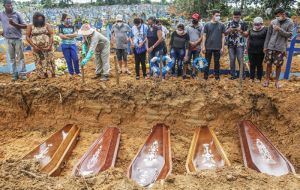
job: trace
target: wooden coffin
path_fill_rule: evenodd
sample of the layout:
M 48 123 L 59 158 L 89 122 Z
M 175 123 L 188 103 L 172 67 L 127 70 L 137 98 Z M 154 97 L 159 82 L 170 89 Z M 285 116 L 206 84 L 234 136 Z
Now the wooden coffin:
M 90 147 L 86 153 L 84 154 L 80 160 L 75 166 L 73 170 L 73 175 L 76 176 L 83 176 L 85 177 L 97 175 L 98 173 L 106 170 L 110 168 L 110 167 L 114 167 L 116 159 L 119 146 L 120 138 L 120 132 L 119 128 L 113 127 L 107 127 L 103 132 L 97 139 Z
M 80 129 L 78 126 L 69 124 L 64 127 L 60 130 L 55 133 L 51 136 L 44 142 L 35 148 L 22 159 L 36 159 L 40 164 L 42 172 L 46 173 L 51 176 L 58 176 L 61 172 L 65 164 L 76 144 L 79 138 Z
M 214 132 L 208 126 L 205 126 L 197 128 L 196 127 L 193 137 L 189 151 L 189 152 L 186 164 L 186 168 L 188 172 L 194 172 L 209 169 L 214 169 L 222 167 L 226 165 L 229 166 L 231 165 L 223 149 Z
M 249 168 L 253 169 L 259 172 L 265 173 L 270 175 L 279 176 L 284 175 L 290 173 L 295 173 L 295 169 L 285 156 L 276 148 L 272 144 L 253 123 L 250 121 L 245 120 L 240 122 L 238 126 L 241 146 L 243 155 L 244 165 Z
M 170 132 L 169 127 L 163 124 L 158 124 L 153 127 L 151 133 L 146 140 L 146 141 L 130 165 L 128 171 L 128 177 L 134 180 L 140 185 L 145 187 L 151 185 L 157 180 L 162 180 L 166 178 L 171 172 L 172 168 L 171 151 L 170 142 Z

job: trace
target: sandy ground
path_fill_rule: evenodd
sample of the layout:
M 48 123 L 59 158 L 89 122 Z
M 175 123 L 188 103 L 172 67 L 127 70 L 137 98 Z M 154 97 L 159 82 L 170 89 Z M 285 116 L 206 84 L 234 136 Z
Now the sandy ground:
M 116 80 L 113 69 L 111 80 L 106 83 L 91 79 L 94 74 L 94 66 L 91 62 L 86 69 L 86 83 L 82 84 L 80 77 L 71 79 L 67 76 L 62 76 L 54 79 L 36 80 L 35 74 L 31 74 L 26 82 L 19 82 L 11 83 L 9 75 L 0 75 L 0 189 L 142 189 L 126 177 L 127 168 L 137 152 L 144 142 L 153 125 L 162 122 L 170 126 L 171 132 L 171 143 L 173 167 L 172 174 L 163 182 L 156 182 L 151 189 L 300 189 L 300 179 L 293 175 L 278 177 L 268 176 L 244 167 L 237 129 L 237 122 L 243 119 L 251 119 L 273 143 L 291 162 L 299 174 L 300 170 L 300 154 L 298 150 L 300 145 L 300 85 L 299 78 L 293 78 L 288 81 L 282 81 L 283 89 L 276 90 L 273 83 L 269 88 L 264 88 L 258 83 L 251 83 L 246 80 L 242 89 L 237 81 L 231 81 L 224 77 L 218 83 L 211 78 L 207 82 L 200 80 L 194 80 L 168 79 L 162 82 L 149 80 L 136 81 L 133 76 L 121 75 L 119 87 L 116 84 Z M 82 129 L 80 140 L 60 177 L 48 177 L 40 173 L 38 165 L 31 161 L 21 161 L 22 157 L 58 129 L 69 123 L 78 124 Z M 104 128 L 111 125 L 118 126 L 121 130 L 121 141 L 115 168 L 102 173 L 96 177 L 89 179 L 75 178 L 70 175 L 74 165 Z M 227 154 L 232 166 L 216 170 L 190 174 L 186 173 L 185 164 L 194 129 L 201 125 L 208 125 L 214 129 Z M 29 170 L 33 175 L 23 173 Z M 133 72 L 132 57 L 130 67 Z

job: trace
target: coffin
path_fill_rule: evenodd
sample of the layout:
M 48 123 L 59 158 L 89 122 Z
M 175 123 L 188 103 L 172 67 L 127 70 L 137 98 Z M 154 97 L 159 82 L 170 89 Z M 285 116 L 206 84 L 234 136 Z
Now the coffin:
M 46 173 L 51 176 L 57 176 L 60 174 L 72 152 L 76 144 L 79 139 L 80 128 L 78 126 L 69 124 L 64 127 L 60 130 L 55 133 L 51 136 L 45 141 L 41 144 L 28 153 L 23 159 L 33 159 L 37 160 L 40 164 L 41 168 L 41 172 Z
M 150 135 L 148 136 L 146 141 L 130 165 L 128 171 L 128 177 L 132 179 L 142 186 L 146 187 L 151 185 L 157 180 L 163 180 L 171 173 L 172 165 L 171 155 L 170 138 L 170 132 L 169 127 L 163 124 L 158 124 L 153 127 Z
M 73 175 L 76 176 L 85 176 L 83 177 L 94 176 L 98 174 L 98 173 L 106 170 L 110 168 L 110 167 L 114 167 L 118 151 L 120 139 L 120 132 L 119 128 L 113 127 L 107 127 L 103 132 L 89 148 L 87 152 L 86 152 L 75 166 L 73 170 Z
M 189 151 L 189 152 L 186 164 L 186 168 L 188 172 L 194 172 L 203 170 L 220 168 L 226 165 L 230 167 L 230 163 L 225 153 L 214 132 L 208 126 L 204 126 L 202 127 L 196 128 L 193 137 Z
M 244 120 L 246 121 L 241 121 L 238 125 L 240 140 L 242 151 L 244 163 L 245 166 L 254 170 L 271 175 L 278 176 L 284 175 L 290 173 L 295 173 L 295 169 L 285 156 L 276 148 L 273 145 L 262 133 L 251 121 Z

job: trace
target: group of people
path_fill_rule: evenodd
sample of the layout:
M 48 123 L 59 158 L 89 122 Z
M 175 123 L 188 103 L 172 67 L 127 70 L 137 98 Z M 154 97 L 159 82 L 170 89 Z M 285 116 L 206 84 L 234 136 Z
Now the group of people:
M 241 67 L 244 63 L 244 52 L 248 53 L 250 64 L 250 79 L 261 81 L 263 74 L 263 62 L 267 63 L 266 80 L 263 84 L 265 87 L 269 86 L 272 69 L 272 65 L 276 65 L 275 87 L 280 88 L 279 77 L 285 54 L 288 40 L 292 36 L 293 22 L 287 16 L 284 9 L 278 7 L 275 11 L 275 18 L 268 27 L 264 26 L 264 20 L 260 17 L 256 17 L 253 21 L 253 27 L 249 28 L 247 24 L 241 19 L 242 13 L 234 10 L 232 20 L 225 25 L 221 21 L 221 12 L 213 9 L 211 16 L 211 21 L 204 24 L 200 23 L 201 17 L 198 13 L 192 14 L 192 23 L 187 26 L 178 23 L 175 31 L 171 33 L 171 39 L 169 44 L 166 43 L 166 37 L 169 31 L 154 17 L 149 17 L 146 24 L 143 19 L 138 17 L 134 18 L 132 27 L 125 23 L 123 15 L 116 15 L 116 21 L 111 30 L 112 34 L 110 40 L 95 29 L 89 24 L 83 24 L 77 33 L 72 16 L 68 14 L 62 14 L 61 23 L 59 27 L 59 35 L 62 40 L 62 50 L 67 63 L 70 76 L 80 75 L 79 65 L 85 66 L 94 55 L 96 66 L 96 72 L 95 79 L 100 78 L 104 81 L 109 79 L 111 43 L 115 47 L 119 73 L 131 74 L 128 68 L 127 58 L 128 54 L 127 48 L 129 41 L 135 57 L 135 79 L 140 80 L 140 67 L 142 67 L 142 74 L 144 78 L 153 76 L 153 70 L 150 66 L 148 74 L 145 63 L 162 56 L 168 56 L 168 49 L 172 61 L 171 76 L 180 76 L 186 80 L 188 73 L 193 78 L 197 77 L 198 70 L 193 63 L 203 54 L 208 66 L 204 67 L 204 79 L 208 80 L 211 61 L 214 57 L 214 75 L 216 80 L 220 80 L 220 59 L 225 49 L 228 45 L 230 64 L 230 79 L 234 81 L 237 77 L 235 65 L 236 59 Z M 37 73 L 40 78 L 55 77 L 55 70 L 53 48 L 53 30 L 42 13 L 37 12 L 33 15 L 32 24 L 26 25 L 19 13 L 13 10 L 12 0 L 4 0 L 5 9 L 1 14 L 0 20 L 3 24 L 4 31 L 3 36 L 7 39 L 9 55 L 13 66 L 13 80 L 26 80 L 24 56 L 22 50 L 22 29 L 26 29 L 26 39 L 33 49 Z M 78 56 L 78 51 L 75 38 L 79 36 L 83 38 L 80 63 Z M 19 60 L 22 70 L 17 72 L 16 54 Z M 244 70 L 240 69 L 244 76 Z

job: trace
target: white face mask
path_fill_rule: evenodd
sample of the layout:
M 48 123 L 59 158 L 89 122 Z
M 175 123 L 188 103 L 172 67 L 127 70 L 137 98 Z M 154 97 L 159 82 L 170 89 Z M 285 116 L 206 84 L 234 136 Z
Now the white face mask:
M 215 19 L 216 22 L 219 22 L 221 18 L 220 16 L 216 16 Z
M 117 25 L 120 26 L 124 23 L 121 22 L 117 22 Z
M 279 21 L 282 21 L 283 19 L 283 18 L 279 16 L 275 18 Z

